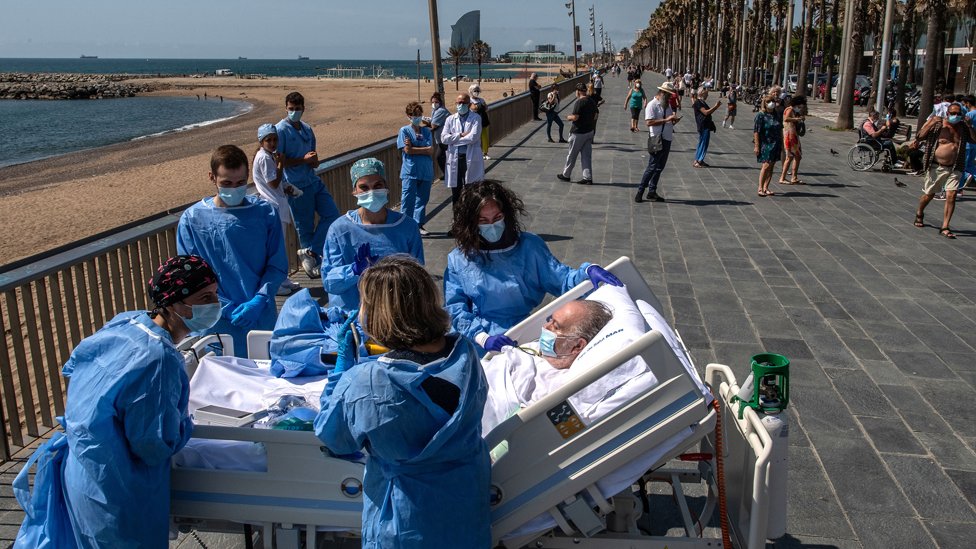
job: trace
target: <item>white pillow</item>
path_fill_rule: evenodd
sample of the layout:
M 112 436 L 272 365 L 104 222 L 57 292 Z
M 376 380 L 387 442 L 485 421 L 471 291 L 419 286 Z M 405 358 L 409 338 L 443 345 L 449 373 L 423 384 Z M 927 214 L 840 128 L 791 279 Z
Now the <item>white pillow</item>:
M 625 287 L 603 285 L 585 299 L 603 302 L 612 310 L 613 317 L 584 348 L 571 366 L 570 371 L 577 375 L 597 365 L 614 353 L 625 347 L 649 331 L 646 321 Z M 615 407 L 601 406 L 619 391 L 626 393 L 618 396 L 628 399 L 630 395 L 640 394 L 658 383 L 642 356 L 636 355 L 573 396 L 570 400 L 574 407 L 581 415 L 585 423 L 593 423 Z

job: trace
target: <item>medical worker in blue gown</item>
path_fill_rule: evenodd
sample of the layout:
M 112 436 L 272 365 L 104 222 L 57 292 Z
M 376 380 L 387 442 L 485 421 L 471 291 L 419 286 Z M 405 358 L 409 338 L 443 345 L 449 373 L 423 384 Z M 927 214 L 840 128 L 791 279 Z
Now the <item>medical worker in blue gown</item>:
M 283 234 L 279 216 L 275 208 L 256 195 L 247 196 L 248 161 L 244 152 L 236 146 L 224 145 L 216 149 L 211 158 L 210 181 L 216 186 L 216 194 L 192 206 L 181 215 L 177 230 L 177 253 L 200 255 L 211 265 L 222 281 L 219 292 L 222 309 L 221 319 L 207 333 L 230 334 L 233 338 L 235 355 L 246 358 L 246 334 L 252 330 L 270 330 L 274 328 L 277 314 L 275 298 L 278 289 L 287 276 L 288 265 Z
M 76 347 L 62 370 L 69 382 L 63 423 L 69 452 L 63 463 L 63 494 L 48 494 L 55 499 L 63 497 L 74 539 L 46 540 L 57 549 L 81 548 L 163 548 L 168 546 L 170 458 L 185 445 L 191 435 L 192 423 L 188 414 L 189 382 L 181 353 L 174 346 L 192 331 L 202 331 L 214 324 L 220 315 L 216 276 L 204 260 L 194 256 L 176 256 L 163 263 L 148 284 L 148 296 L 154 304 L 154 310 L 121 313 Z M 50 532 L 55 525 L 31 525 L 29 515 L 18 535 L 17 547 L 44 547 L 44 537 L 35 535 L 43 528 Z M 38 478 L 53 478 L 38 471 Z M 35 491 L 47 489 L 35 483 Z
M 514 192 L 494 181 L 485 181 L 465 188 L 457 204 L 452 230 L 457 246 L 449 255 L 444 278 L 444 291 L 446 307 L 452 318 L 452 325 L 457 332 L 475 340 L 485 351 L 499 351 L 504 347 L 517 344 L 503 333 L 526 318 L 542 301 L 546 294 L 561 295 L 588 278 L 595 287 L 601 282 L 622 287 L 618 279 L 600 266 L 584 263 L 577 269 L 570 268 L 555 258 L 544 241 L 535 234 L 523 231 L 520 218 L 524 213 L 523 203 Z
M 491 543 L 489 497 L 490 468 L 489 455 L 481 434 L 481 419 L 487 396 L 487 383 L 474 345 L 466 338 L 449 332 L 450 320 L 443 308 L 437 286 L 422 266 L 403 255 L 384 258 L 366 270 L 359 282 L 363 306 L 358 316 L 366 332 L 379 343 L 393 350 L 382 357 L 353 365 L 345 349 L 352 348 L 351 337 L 342 339 L 339 359 L 321 400 L 321 410 L 315 421 L 315 433 L 333 453 L 343 455 L 365 450 L 367 454 L 364 482 L 363 549 L 449 548 L 488 549 Z
M 382 162 L 375 158 L 365 158 L 354 163 L 349 171 L 353 186 L 352 194 L 357 198 L 358 208 L 343 215 L 330 226 L 323 251 L 322 278 L 324 288 L 329 295 L 329 310 L 337 308 L 346 313 L 357 310 L 360 298 L 357 286 L 360 276 L 367 267 L 381 258 L 396 253 L 409 254 L 423 265 L 424 261 L 423 246 L 418 224 L 410 217 L 388 208 L 389 189 L 385 176 L 385 168 Z

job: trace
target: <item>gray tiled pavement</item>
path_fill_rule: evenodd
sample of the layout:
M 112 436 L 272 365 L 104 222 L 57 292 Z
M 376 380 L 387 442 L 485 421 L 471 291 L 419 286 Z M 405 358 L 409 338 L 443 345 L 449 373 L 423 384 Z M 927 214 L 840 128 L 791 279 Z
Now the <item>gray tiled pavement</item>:
M 751 108 L 741 108 L 736 131 L 720 129 L 712 137 L 707 170 L 690 167 L 696 142 L 693 118 L 687 107 L 659 190 L 669 202 L 635 204 L 632 197 L 645 165 L 644 134 L 630 134 L 623 104 L 625 80 L 608 78 L 594 153 L 596 185 L 586 187 L 557 181 L 567 146 L 546 142 L 543 123 L 529 124 L 491 148 L 488 176 L 513 186 L 521 195 L 530 213 L 529 229 L 544 236 L 557 257 L 572 265 L 586 260 L 606 264 L 624 254 L 633 258 L 682 334 L 700 368 L 711 361 L 727 364 L 744 378 L 752 354 L 765 350 L 786 354 L 792 361 L 790 476 L 788 533 L 775 547 L 839 548 L 908 547 L 968 547 L 976 537 L 976 408 L 967 401 L 976 386 L 976 219 L 972 198 L 962 199 L 952 224 L 960 238 L 952 242 L 937 236 L 942 203 L 930 204 L 926 229 L 915 229 L 911 223 L 922 180 L 904 175 L 852 172 L 832 148 L 844 155 L 854 140 L 852 133 L 828 131 L 826 119 L 808 123 L 801 174 L 807 186 L 773 186 L 777 197 L 756 197 L 758 168 L 751 153 Z M 439 233 L 424 242 L 428 268 L 439 278 L 453 242 L 443 236 L 450 218 L 449 194 L 439 185 L 431 196 L 432 216 L 426 227 Z M 20 519 L 5 505 L 1 508 L 0 540 L 9 541 Z M 0 487 L 3 503 L 9 502 L 9 473 Z M 213 541 L 217 546 L 236 547 L 235 540 Z M 194 547 L 196 542 L 186 538 L 179 546 Z M 661 81 L 647 73 L 645 83 Z M 895 186 L 896 177 L 908 187 Z

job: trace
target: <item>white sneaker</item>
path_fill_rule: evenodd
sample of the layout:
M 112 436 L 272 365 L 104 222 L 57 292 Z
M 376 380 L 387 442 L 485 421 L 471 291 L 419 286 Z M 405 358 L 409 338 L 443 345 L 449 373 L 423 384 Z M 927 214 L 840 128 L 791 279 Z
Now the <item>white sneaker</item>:
M 486 160 L 491 160 L 491 157 L 489 155 L 485 154 L 484 156 L 483 154 L 483 159 Z
M 303 270 L 307 276 L 314 279 L 320 277 L 320 265 L 315 255 L 311 253 L 308 248 L 298 249 L 298 256 Z
M 724 129 L 727 125 L 727 122 L 725 121 L 723 121 L 722 126 Z
M 425 237 L 430 235 L 431 233 L 422 226 L 419 227 L 419 232 L 422 237 Z
M 734 130 L 734 127 L 730 125 L 728 128 L 728 129 L 733 130 Z

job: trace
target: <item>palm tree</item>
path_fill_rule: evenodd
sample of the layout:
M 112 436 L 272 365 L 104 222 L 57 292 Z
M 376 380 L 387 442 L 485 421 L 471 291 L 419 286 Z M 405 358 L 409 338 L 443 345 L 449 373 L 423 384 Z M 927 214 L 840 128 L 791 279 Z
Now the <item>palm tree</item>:
M 813 26 L 814 12 L 816 5 L 815 0 L 804 0 L 806 15 L 802 38 L 800 62 L 797 68 L 797 89 L 796 93 L 799 95 L 807 95 L 807 73 L 809 69 L 810 61 L 811 36 Z
M 834 35 L 838 32 L 839 8 L 841 0 L 831 0 L 832 6 L 830 24 L 831 30 L 826 36 L 825 41 L 824 56 L 827 65 L 825 91 L 825 102 L 830 103 L 838 98 L 832 98 L 832 90 L 834 59 Z
M 845 69 L 843 73 L 844 81 L 838 83 L 838 92 L 841 96 L 839 100 L 839 111 L 835 126 L 839 129 L 850 129 L 854 126 L 853 117 L 853 87 L 858 68 L 863 58 L 863 47 L 866 12 L 866 4 L 862 2 L 853 2 L 853 12 L 845 15 L 845 24 L 851 24 L 852 28 L 850 36 L 849 52 L 847 57 Z
M 947 9 L 948 0 L 920 0 L 917 4 L 917 9 L 928 18 L 926 33 L 924 68 L 920 104 L 917 123 L 919 128 L 932 112 L 934 96 L 938 78 L 938 57 L 944 55 L 940 44 L 941 36 L 945 28 L 945 13 Z
M 454 66 L 456 90 L 459 90 L 459 67 L 461 60 L 467 53 L 467 48 L 461 47 L 453 47 L 453 46 L 448 49 L 448 54 L 451 59 Z
M 900 63 L 898 69 L 898 75 L 895 98 L 896 102 L 896 111 L 899 117 L 905 115 L 905 105 L 906 85 L 914 72 L 914 60 L 917 41 L 916 28 L 916 0 L 907 0 L 904 9 L 901 28 L 899 34 L 899 55 Z
M 482 77 L 482 63 L 488 58 L 490 50 L 489 44 L 481 40 L 473 41 L 471 48 L 471 52 L 475 58 L 478 66 L 478 81 L 480 85 Z

